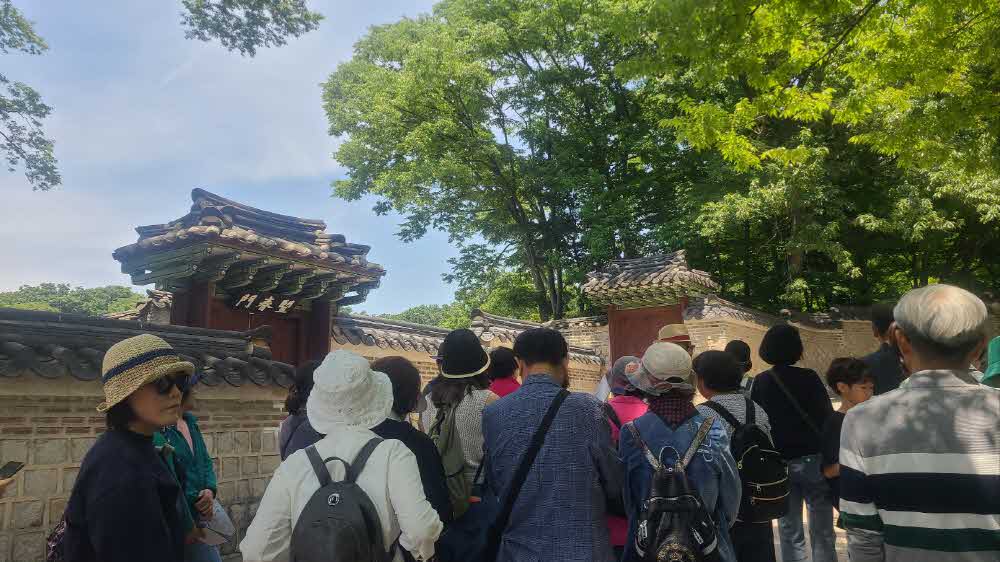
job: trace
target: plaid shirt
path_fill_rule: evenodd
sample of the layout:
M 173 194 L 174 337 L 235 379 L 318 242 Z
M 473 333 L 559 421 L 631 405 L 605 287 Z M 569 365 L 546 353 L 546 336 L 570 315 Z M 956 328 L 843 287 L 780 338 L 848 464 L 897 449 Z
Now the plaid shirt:
M 621 467 L 611 442 L 610 429 L 600 402 L 589 394 L 571 393 L 560 408 L 515 503 L 497 558 L 498 562 L 571 561 L 613 562 L 614 558 L 605 521 L 606 496 L 621 494 Z M 561 387 L 545 374 L 528 376 L 521 388 L 487 407 L 483 419 L 488 483 L 502 500 L 535 431 Z

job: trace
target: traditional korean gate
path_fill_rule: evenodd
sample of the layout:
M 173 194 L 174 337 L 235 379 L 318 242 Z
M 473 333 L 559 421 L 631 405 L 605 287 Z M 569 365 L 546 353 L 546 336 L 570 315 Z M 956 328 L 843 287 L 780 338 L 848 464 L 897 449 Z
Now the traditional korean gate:
M 683 304 L 623 310 L 616 310 L 613 306 L 609 308 L 609 331 L 612 361 L 626 355 L 641 356 L 647 347 L 656 341 L 659 329 L 668 324 L 683 323 Z

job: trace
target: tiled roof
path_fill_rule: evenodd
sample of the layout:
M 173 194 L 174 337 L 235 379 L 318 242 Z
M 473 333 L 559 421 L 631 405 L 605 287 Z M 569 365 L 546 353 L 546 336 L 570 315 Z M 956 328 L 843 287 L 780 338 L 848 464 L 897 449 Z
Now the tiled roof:
M 552 328 L 558 330 L 562 330 L 577 327 L 595 327 L 608 325 L 608 315 L 598 315 L 596 316 L 571 318 L 567 318 L 558 320 L 551 320 L 543 324 L 543 326 Z
M 727 318 L 747 321 L 766 326 L 789 322 L 808 327 L 824 329 L 840 328 L 842 320 L 869 320 L 871 308 L 856 306 L 835 307 L 824 313 L 809 313 L 784 309 L 777 316 L 737 304 L 714 295 L 702 298 L 690 299 L 684 312 L 684 320 L 704 320 L 718 318 Z
M 603 269 L 588 273 L 587 280 L 581 289 L 597 305 L 616 305 L 624 307 L 639 307 L 674 303 L 683 297 L 694 297 L 715 292 L 719 287 L 706 272 L 689 268 L 684 250 L 643 258 L 616 260 Z
M 134 308 L 130 310 L 116 313 L 110 313 L 104 316 L 107 318 L 122 320 L 140 320 L 147 321 L 150 314 L 154 309 L 165 310 L 169 310 L 172 306 L 173 294 L 167 291 L 155 290 L 147 290 L 147 298 L 135 304 Z
M 524 320 L 505 317 L 486 313 L 480 310 L 474 310 L 472 314 L 471 328 L 481 340 L 491 345 L 493 341 L 512 343 L 522 331 L 542 327 L 550 327 L 557 329 L 549 323 L 543 324 Z M 603 358 L 592 350 L 570 346 L 570 360 L 579 362 L 593 364 L 603 364 Z
M 15 377 L 30 373 L 48 379 L 70 376 L 84 382 L 100 378 L 103 356 L 111 345 L 126 338 L 143 333 L 155 334 L 169 342 L 181 356 L 195 364 L 205 385 L 214 386 L 224 382 L 233 386 L 240 386 L 248 381 L 261 386 L 273 384 L 286 388 L 291 384 L 295 370 L 293 366 L 272 360 L 269 350 L 252 345 L 252 339 L 271 337 L 266 330 L 239 332 L 185 327 L 48 312 L 13 309 L 0 309 L 0 376 Z
M 168 223 L 137 227 L 138 242 L 116 249 L 112 256 L 122 264 L 122 272 L 131 275 L 135 284 L 157 283 L 162 289 L 192 277 L 215 281 L 224 289 L 248 287 L 304 299 L 326 296 L 337 298 L 352 290 L 362 297 L 378 284 L 385 271 L 381 266 L 367 260 L 368 246 L 348 243 L 343 235 L 327 233 L 325 223 L 320 220 L 298 218 L 265 211 L 235 202 L 200 189 L 194 189 L 191 195 L 193 203 L 189 214 Z
M 401 350 L 423 352 L 432 355 L 436 355 L 439 347 L 449 330 L 432 326 L 417 324 L 359 315 L 341 315 L 334 318 L 332 336 L 335 341 L 342 344 L 366 345 Z
M 332 333 L 333 339 L 341 344 L 348 344 L 372 346 L 388 349 L 423 352 L 435 356 L 441 343 L 450 330 L 438 327 L 360 315 L 342 315 L 334 318 Z M 495 340 L 502 342 L 512 342 L 522 330 L 543 326 L 537 323 L 487 314 L 480 311 L 474 311 L 472 319 L 472 329 L 487 346 Z M 601 364 L 604 360 L 589 349 L 571 348 L 570 357 L 572 361 L 594 364 Z

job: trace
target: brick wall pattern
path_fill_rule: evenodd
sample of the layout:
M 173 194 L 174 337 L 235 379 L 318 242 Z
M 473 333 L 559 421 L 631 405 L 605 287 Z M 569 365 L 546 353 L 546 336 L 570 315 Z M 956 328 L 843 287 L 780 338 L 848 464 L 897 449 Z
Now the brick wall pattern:
M 39 398 L 0 396 L 0 460 L 25 462 L 26 466 L 0 498 L 0 562 L 40 562 L 44 560 L 45 538 L 61 517 L 84 455 L 104 429 L 105 418 L 93 409 L 98 400 L 63 397 L 45 397 Z M 238 559 L 236 546 L 252 519 L 272 473 L 280 462 L 276 438 L 276 428 L 283 416 L 280 401 L 202 400 L 198 408 L 199 422 L 218 477 L 218 497 L 227 509 L 238 529 L 237 540 L 222 547 L 226 560 Z

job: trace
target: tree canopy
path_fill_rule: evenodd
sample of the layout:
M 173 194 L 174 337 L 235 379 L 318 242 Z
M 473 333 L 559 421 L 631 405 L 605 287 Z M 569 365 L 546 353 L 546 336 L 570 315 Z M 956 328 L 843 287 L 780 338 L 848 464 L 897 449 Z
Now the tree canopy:
M 759 308 L 823 309 L 839 303 L 866 304 L 939 279 L 982 291 L 1000 291 L 1000 182 L 1000 5 L 962 0 L 705 1 L 605 0 L 444 0 L 428 15 L 373 28 L 323 86 L 331 134 L 344 137 L 335 157 L 348 169 L 348 178 L 335 183 L 336 195 L 349 199 L 376 194 L 378 213 L 394 209 L 406 217 L 399 234 L 407 242 L 434 228 L 447 231 L 462 250 L 449 275 L 466 294 L 501 274 L 522 275 L 529 281 L 538 320 L 594 312 L 578 291 L 586 272 L 612 260 L 686 248 L 693 266 L 709 271 L 722 284 L 722 294 Z
M 73 287 L 64 283 L 43 283 L 35 286 L 23 285 L 17 291 L 0 292 L 0 307 L 16 308 L 98 316 L 110 313 L 121 312 L 131 309 L 138 303 L 143 301 L 146 297 L 136 293 L 129 287 L 112 285 L 93 288 Z

